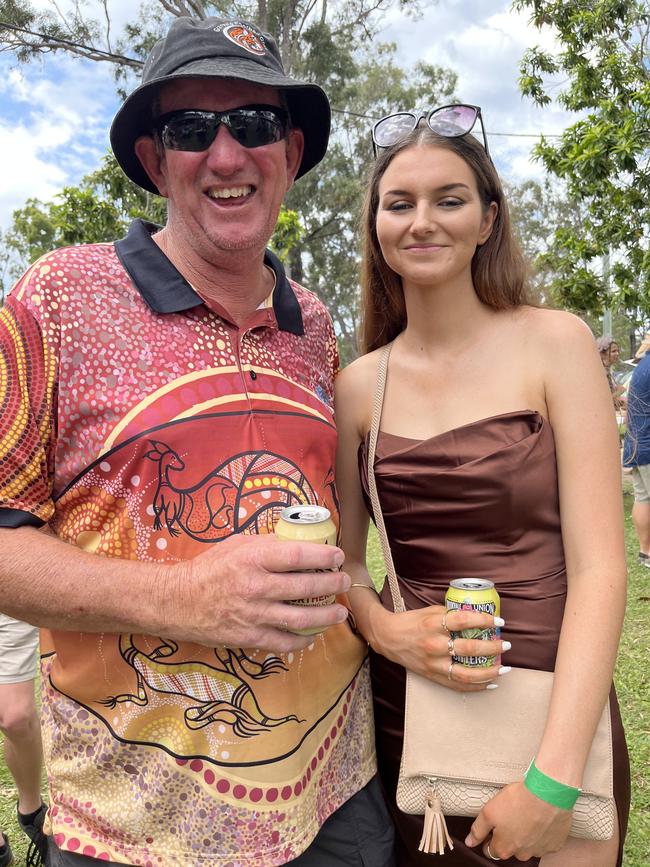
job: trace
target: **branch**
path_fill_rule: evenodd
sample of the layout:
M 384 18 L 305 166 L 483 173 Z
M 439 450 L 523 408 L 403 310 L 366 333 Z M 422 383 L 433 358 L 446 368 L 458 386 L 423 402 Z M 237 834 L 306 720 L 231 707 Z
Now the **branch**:
M 626 50 L 631 59 L 640 47 L 642 59 L 645 55 L 645 43 L 648 38 L 650 30 L 650 22 L 643 33 L 639 28 L 639 42 L 638 46 L 625 39 L 619 24 L 614 24 L 614 29 L 618 37 L 620 43 Z M 645 79 L 650 80 L 650 70 L 646 69 L 642 61 L 638 70 Z
M 268 29 L 268 6 L 266 0 L 258 0 L 258 5 L 257 19 L 259 23 L 261 30 L 266 32 Z
M 348 212 L 353 203 L 356 202 L 356 197 L 350 197 L 349 201 L 343 203 L 341 207 L 324 222 L 322 223 L 313 230 L 304 236 L 303 242 L 307 242 L 321 236 L 325 229 L 338 220 L 341 215 Z M 329 237 L 332 235 L 325 235 L 325 237 Z M 336 233 L 331 233 L 335 235 Z
M 176 17 L 181 17 L 185 15 L 187 10 L 179 5 L 168 0 L 158 0 L 164 9 L 172 14 Z
M 111 20 L 108 8 L 108 0 L 102 0 L 102 3 L 106 20 L 106 43 L 109 51 L 112 51 L 111 38 Z
M 62 50 L 94 61 L 109 62 L 139 70 L 143 65 L 142 61 L 119 54 L 74 42 L 59 36 L 52 36 L 18 27 L 3 22 L 0 28 L 0 35 L 4 29 L 15 33 L 35 37 L 34 41 L 17 36 L 0 46 L 0 52 L 12 51 L 20 47 L 35 52 L 48 52 Z
M 319 0 L 312 0 L 307 6 L 298 26 L 296 32 L 299 34 L 301 34 L 307 19 L 313 10 Z M 324 22 L 324 16 L 326 13 L 326 2 L 324 2 L 323 9 L 323 13 L 321 16 L 321 21 Z
M 362 27 L 364 32 L 367 37 L 371 38 L 373 35 L 366 25 L 366 21 L 378 10 L 383 10 L 386 4 L 386 0 L 376 0 L 375 4 L 365 9 L 352 21 L 344 23 L 341 28 L 332 30 L 332 36 L 341 35 L 344 31 L 348 31 L 350 27 L 358 26 Z
M 187 5 L 191 13 L 193 12 L 196 17 L 204 21 L 207 17 L 203 4 L 194 0 L 187 0 Z

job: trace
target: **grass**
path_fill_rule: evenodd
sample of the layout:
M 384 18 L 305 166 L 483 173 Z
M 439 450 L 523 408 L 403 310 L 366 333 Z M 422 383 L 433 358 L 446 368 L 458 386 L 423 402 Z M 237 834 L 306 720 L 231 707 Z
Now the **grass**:
M 624 858 L 624 867 L 648 867 L 650 860 L 650 782 L 647 775 L 650 764 L 650 737 L 649 676 L 646 661 L 650 643 L 650 570 L 640 565 L 637 560 L 638 545 L 630 519 L 632 500 L 630 494 L 625 493 L 626 535 L 629 569 L 629 583 L 627 611 L 616 673 L 616 684 L 625 727 L 632 768 L 632 805 Z M 16 858 L 15 867 L 25 867 L 26 839 L 18 829 L 15 817 L 15 786 L 6 768 L 0 759 L 0 827 L 9 833 Z M 374 578 L 379 581 L 383 573 L 382 559 L 376 535 L 370 537 L 368 552 L 368 563 Z

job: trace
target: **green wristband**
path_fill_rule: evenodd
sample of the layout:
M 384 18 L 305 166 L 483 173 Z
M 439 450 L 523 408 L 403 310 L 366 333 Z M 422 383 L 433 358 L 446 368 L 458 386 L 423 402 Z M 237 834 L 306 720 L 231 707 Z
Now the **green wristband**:
M 533 760 L 524 777 L 524 784 L 531 793 L 542 800 L 561 809 L 572 810 L 582 790 L 561 783 L 546 775 L 536 767 Z

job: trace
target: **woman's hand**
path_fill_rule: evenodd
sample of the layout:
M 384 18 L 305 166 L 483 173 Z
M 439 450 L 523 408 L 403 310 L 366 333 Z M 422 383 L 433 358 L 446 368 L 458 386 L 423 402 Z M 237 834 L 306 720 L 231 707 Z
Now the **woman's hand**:
M 511 648 L 507 641 L 458 638 L 452 639 L 451 634 L 468 629 L 494 629 L 498 620 L 489 614 L 474 611 L 448 610 L 443 606 L 433 606 L 402 613 L 389 612 L 380 605 L 373 605 L 368 612 L 369 633 L 368 639 L 372 649 L 411 671 L 456 691 L 478 691 L 495 685 L 497 677 L 508 672 L 510 667 L 500 665 L 478 666 L 467 666 L 453 661 L 453 656 L 482 656 L 493 658 Z M 504 625 L 500 619 L 497 625 Z
M 521 861 L 558 851 L 565 843 L 569 833 L 572 819 L 572 811 L 559 808 L 545 802 L 531 793 L 522 781 L 507 785 L 485 805 L 475 820 L 465 841 L 466 845 L 472 847 L 482 844 L 483 853 L 493 860 L 515 857 Z

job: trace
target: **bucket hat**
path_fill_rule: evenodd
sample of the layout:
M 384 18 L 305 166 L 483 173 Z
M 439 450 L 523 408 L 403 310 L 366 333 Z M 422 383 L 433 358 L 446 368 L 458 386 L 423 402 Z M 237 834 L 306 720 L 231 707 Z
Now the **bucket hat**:
M 279 89 L 286 100 L 293 127 L 301 129 L 304 135 L 304 152 L 296 177 L 301 177 L 324 157 L 329 137 L 331 116 L 329 102 L 325 92 L 316 84 L 291 78 L 285 74 L 277 44 L 271 35 L 260 30 L 254 25 L 240 20 L 215 18 L 202 20 L 181 16 L 173 22 L 166 36 L 155 44 L 144 66 L 141 83 L 127 98 L 115 116 L 110 131 L 110 142 L 117 161 L 127 176 L 146 191 L 159 192 L 144 170 L 134 150 L 136 138 L 151 133 L 156 94 L 164 83 L 185 78 L 228 78 L 242 80 Z

